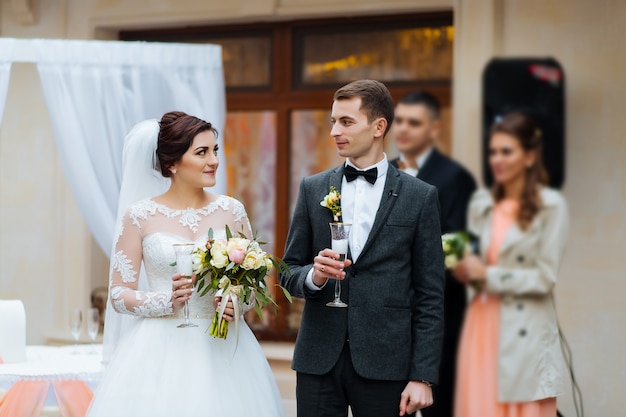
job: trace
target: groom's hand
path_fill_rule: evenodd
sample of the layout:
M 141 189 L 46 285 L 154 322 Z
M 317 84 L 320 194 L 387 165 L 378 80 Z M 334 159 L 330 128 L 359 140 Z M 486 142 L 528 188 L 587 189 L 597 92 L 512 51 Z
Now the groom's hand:
M 417 410 L 425 408 L 433 404 L 432 388 L 425 383 L 417 381 L 410 381 L 405 388 L 401 395 L 400 406 L 400 411 L 399 415 L 402 416 L 416 412 Z
M 338 253 L 327 248 L 319 252 L 319 254 L 314 259 L 312 279 L 314 284 L 320 287 L 324 285 L 328 279 L 332 279 L 343 280 L 346 275 L 344 269 L 352 264 L 351 260 L 347 259 L 344 261 L 339 261 L 339 255 Z

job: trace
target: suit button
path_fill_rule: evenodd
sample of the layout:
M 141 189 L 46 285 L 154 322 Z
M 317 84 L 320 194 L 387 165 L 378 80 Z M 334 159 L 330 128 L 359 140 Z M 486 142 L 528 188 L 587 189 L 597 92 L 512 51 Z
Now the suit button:
M 517 258 L 517 259 L 519 263 L 523 263 L 525 259 L 526 258 L 522 255 L 519 255 Z
M 519 336 L 523 337 L 526 336 L 527 333 L 525 329 L 521 329 L 519 332 Z
M 524 309 L 524 305 L 521 303 L 520 302 L 517 306 L 518 311 L 519 310 L 523 310 Z

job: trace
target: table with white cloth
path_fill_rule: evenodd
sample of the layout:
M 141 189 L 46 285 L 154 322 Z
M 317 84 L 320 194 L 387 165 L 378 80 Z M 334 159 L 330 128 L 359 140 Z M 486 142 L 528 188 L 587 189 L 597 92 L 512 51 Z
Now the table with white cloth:
M 94 391 L 102 376 L 104 368 L 102 364 L 102 345 L 80 345 L 76 346 L 26 346 L 26 362 L 0 364 L 0 417 L 44 416 L 75 417 L 83 417 L 91 400 Z

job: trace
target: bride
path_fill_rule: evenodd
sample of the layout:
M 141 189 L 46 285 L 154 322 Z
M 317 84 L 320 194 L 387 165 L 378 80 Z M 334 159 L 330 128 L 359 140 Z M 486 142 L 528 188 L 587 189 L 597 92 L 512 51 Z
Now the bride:
M 124 152 L 124 174 L 118 212 L 119 220 L 112 253 L 109 295 L 110 299 L 105 330 L 105 354 L 106 370 L 87 413 L 87 417 L 158 416 L 284 416 L 284 411 L 273 375 L 261 348 L 244 320 L 239 320 L 238 343 L 234 333 L 225 340 L 211 337 L 207 330 L 219 299 L 209 296 L 200 297 L 193 290 L 190 280 L 175 273 L 173 244 L 186 243 L 205 244 L 208 230 L 212 227 L 217 237 L 225 237 L 225 225 L 251 236 L 249 220 L 242 203 L 230 197 L 209 193 L 203 188 L 213 186 L 218 165 L 216 131 L 211 124 L 181 112 L 165 113 L 160 122 L 153 120 L 141 122 L 127 135 Z M 188 301 L 191 320 L 199 327 L 176 328 L 183 320 L 183 304 Z M 223 316 L 234 325 L 234 308 L 230 300 Z

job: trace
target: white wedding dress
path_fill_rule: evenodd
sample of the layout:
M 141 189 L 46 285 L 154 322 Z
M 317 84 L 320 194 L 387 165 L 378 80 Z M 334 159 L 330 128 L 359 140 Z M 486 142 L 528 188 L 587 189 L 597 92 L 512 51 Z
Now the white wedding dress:
M 191 328 L 176 328 L 183 321 L 182 310 L 174 315 L 170 301 L 175 257 L 172 244 L 195 242 L 199 247 L 205 244 L 209 228 L 213 228 L 215 237 L 224 237 L 226 224 L 234 231 L 243 230 L 249 236 L 250 228 L 243 204 L 229 197 L 221 196 L 202 209 L 173 210 L 148 199 L 132 205 L 125 216 L 117 239 L 112 261 L 111 286 L 111 299 L 116 311 L 134 315 L 139 317 L 133 328 L 119 343 L 106 368 L 88 412 L 87 417 L 193 417 L 197 416 L 236 417 L 279 417 L 285 415 L 274 377 L 262 350 L 255 337 L 243 319 L 239 321 L 238 344 L 234 321 L 229 324 L 229 332 L 226 340 L 213 338 L 207 331 L 214 311 L 212 293 L 200 298 L 194 293 L 189 303 L 191 320 L 199 327 Z M 147 278 L 147 291 L 138 291 L 139 272 L 143 260 Z

